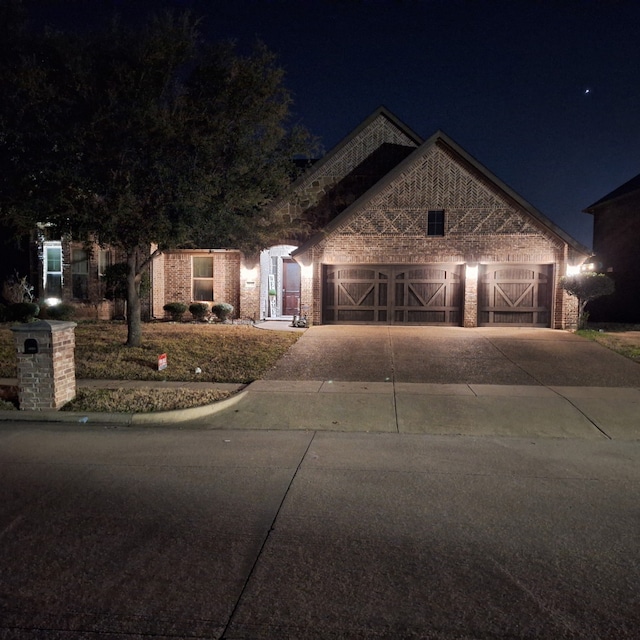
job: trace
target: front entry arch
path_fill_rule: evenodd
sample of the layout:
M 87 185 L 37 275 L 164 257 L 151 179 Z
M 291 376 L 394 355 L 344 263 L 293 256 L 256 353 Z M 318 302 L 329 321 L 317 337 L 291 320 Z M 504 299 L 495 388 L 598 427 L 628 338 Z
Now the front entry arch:
M 290 254 L 297 248 L 292 245 L 276 245 L 262 252 L 260 260 L 261 274 L 261 318 L 287 319 L 300 314 L 301 274 L 300 265 L 292 259 Z

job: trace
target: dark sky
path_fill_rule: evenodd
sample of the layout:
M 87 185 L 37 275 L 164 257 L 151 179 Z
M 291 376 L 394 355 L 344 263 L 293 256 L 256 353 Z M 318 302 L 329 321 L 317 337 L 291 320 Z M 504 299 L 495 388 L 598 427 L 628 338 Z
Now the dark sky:
M 56 19 L 62 11 L 79 23 L 110 14 L 115 6 L 125 19 L 134 19 L 146 10 L 167 6 L 190 9 L 204 17 L 203 31 L 212 38 L 234 38 L 242 49 L 259 37 L 276 53 L 287 72 L 286 84 L 294 95 L 296 116 L 330 149 L 380 105 L 384 105 L 425 139 L 440 128 L 514 190 L 581 242 L 591 247 L 592 218 L 581 210 L 640 172 L 640 3 L 636 0 L 108 0 L 41 0 L 27 3 L 38 6 L 46 19 Z

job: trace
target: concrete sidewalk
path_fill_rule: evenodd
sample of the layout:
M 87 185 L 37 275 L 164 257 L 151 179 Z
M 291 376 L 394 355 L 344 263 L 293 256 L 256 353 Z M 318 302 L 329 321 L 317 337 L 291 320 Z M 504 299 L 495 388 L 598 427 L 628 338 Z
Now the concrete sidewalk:
M 182 428 L 337 431 L 342 432 L 377 432 L 417 434 L 570 438 L 640 440 L 640 388 L 538 386 L 530 385 L 442 384 L 430 383 L 260 380 L 248 385 L 217 385 L 210 383 L 162 383 L 162 387 L 220 388 L 237 393 L 229 399 L 210 405 L 185 410 L 144 414 L 62 412 L 58 411 L 28 412 L 10 411 L 0 412 L 0 421 L 87 423 L 91 424 L 158 425 L 180 424 Z M 143 381 L 81 381 L 78 385 L 102 388 L 142 388 L 159 385 Z M 0 380 L 1 385 L 15 381 Z
M 520 385 L 507 385 L 310 381 L 277 381 L 263 380 L 252 383 L 234 405 L 227 410 L 198 418 L 190 425 L 214 429 L 246 429 L 385 432 L 412 434 L 495 436 L 573 438 L 631 440 L 640 440 L 640 388 L 555 387 Z

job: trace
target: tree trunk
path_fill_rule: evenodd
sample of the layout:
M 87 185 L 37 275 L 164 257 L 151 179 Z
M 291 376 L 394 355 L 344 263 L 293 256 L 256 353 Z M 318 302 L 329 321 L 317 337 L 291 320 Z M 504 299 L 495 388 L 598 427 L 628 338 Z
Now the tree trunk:
M 581 330 L 587 329 L 588 315 L 585 311 L 588 300 L 584 299 L 578 298 L 578 329 Z
M 138 251 L 134 250 L 127 253 L 127 263 L 128 267 L 127 276 L 127 324 L 128 332 L 126 345 L 130 347 L 137 347 L 141 346 L 142 327 L 141 322 L 140 283 L 141 276 L 138 270 Z

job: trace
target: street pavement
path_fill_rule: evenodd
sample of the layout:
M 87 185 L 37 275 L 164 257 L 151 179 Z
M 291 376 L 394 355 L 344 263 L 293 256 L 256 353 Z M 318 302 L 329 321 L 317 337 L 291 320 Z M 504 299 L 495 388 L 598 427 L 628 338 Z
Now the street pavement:
M 416 434 L 238 430 L 210 430 L 1 423 L 0 434 L 0 639 L 221 638 L 229 639 L 320 638 L 554 639 L 636 638 L 640 624 L 639 510 L 640 443 L 611 440 L 440 436 Z
M 226 640 L 416 638 L 448 640 L 637 638 L 640 625 L 640 565 L 638 492 L 640 488 L 640 381 L 635 363 L 566 332 L 515 330 L 394 332 L 395 327 L 381 329 L 313 327 L 263 380 L 252 384 L 222 409 L 142 426 L 123 416 L 68 417 L 65 422 L 36 422 L 20 411 L 21 420 L 0 420 L 0 639 L 208 638 Z

